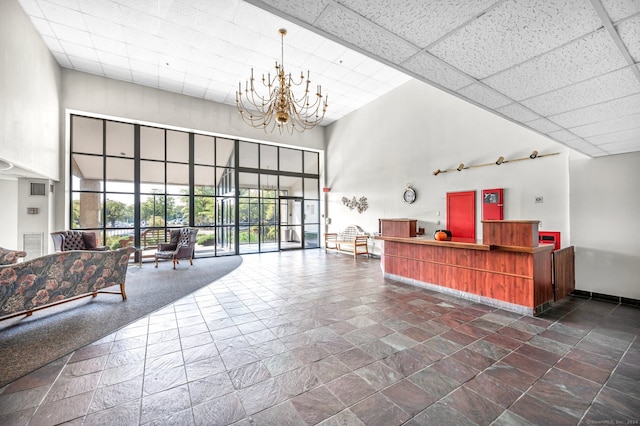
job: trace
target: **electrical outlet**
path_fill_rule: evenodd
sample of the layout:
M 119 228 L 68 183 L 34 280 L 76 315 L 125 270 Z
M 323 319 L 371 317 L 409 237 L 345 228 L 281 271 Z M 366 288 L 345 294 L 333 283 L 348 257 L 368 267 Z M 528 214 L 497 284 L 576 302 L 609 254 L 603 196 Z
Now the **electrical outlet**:
M 535 203 L 543 203 L 543 196 L 536 196 L 535 199 Z

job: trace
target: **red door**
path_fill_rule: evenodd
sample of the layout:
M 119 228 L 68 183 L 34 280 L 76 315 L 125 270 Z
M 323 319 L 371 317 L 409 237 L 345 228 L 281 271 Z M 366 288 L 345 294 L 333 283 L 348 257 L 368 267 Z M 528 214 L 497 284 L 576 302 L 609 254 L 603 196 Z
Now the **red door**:
M 458 238 L 471 239 L 475 241 L 476 237 L 475 226 L 475 205 L 476 191 L 466 191 L 464 192 L 447 193 L 447 227 L 451 232 L 453 238 Z

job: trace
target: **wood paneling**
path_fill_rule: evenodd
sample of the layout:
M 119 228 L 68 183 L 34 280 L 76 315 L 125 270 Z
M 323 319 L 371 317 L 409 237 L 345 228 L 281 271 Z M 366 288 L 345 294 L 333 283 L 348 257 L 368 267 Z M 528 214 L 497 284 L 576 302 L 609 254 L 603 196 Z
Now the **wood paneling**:
M 379 219 L 380 230 L 381 236 L 398 237 L 416 237 L 417 221 L 416 219 Z
M 539 221 L 483 221 L 483 240 L 484 244 L 493 245 L 498 245 L 524 247 L 538 247 L 538 227 Z
M 382 238 L 384 242 L 384 270 L 388 273 L 473 294 L 527 307 L 533 312 L 537 306 L 553 300 L 551 258 L 552 246 L 545 246 L 535 250 L 503 250 L 496 248 L 479 249 L 470 244 L 458 245 L 422 244 L 419 239 L 414 238 L 403 240 Z
M 555 293 L 554 300 L 558 300 L 569 295 L 575 288 L 575 256 L 574 247 L 570 246 L 553 252 L 553 264 Z

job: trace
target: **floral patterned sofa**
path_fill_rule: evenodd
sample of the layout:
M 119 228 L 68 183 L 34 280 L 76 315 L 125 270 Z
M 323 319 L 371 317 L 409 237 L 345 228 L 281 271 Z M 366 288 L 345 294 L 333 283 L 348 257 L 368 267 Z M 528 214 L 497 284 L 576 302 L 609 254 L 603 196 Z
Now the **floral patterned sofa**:
M 12 264 L 17 263 L 20 258 L 26 257 L 26 252 L 18 250 L 7 249 L 0 246 L 0 265 L 8 265 Z
M 58 252 L 11 265 L 0 266 L 0 320 L 6 319 L 22 315 L 30 316 L 34 311 L 87 296 L 95 296 L 99 293 L 121 294 L 123 299 L 126 300 L 125 281 L 129 257 L 134 248 L 123 248 L 112 251 L 89 251 L 79 250 Z M 107 287 L 119 285 L 119 291 L 104 291 Z

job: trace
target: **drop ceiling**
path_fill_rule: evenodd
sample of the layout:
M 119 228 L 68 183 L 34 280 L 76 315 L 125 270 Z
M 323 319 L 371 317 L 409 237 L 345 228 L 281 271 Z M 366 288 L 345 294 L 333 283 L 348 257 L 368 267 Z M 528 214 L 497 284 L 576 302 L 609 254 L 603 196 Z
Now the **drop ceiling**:
M 327 125 L 415 77 L 518 123 L 591 157 L 640 151 L 640 0 L 623 0 L 281 0 L 18 0 L 60 66 L 235 106 L 235 94 L 239 82 L 246 80 L 252 67 L 258 75 L 271 72 L 280 55 L 279 27 L 287 28 L 283 59 L 287 72 L 311 71 L 312 84 L 322 84 L 323 92 L 329 93 L 329 108 L 323 124 Z

